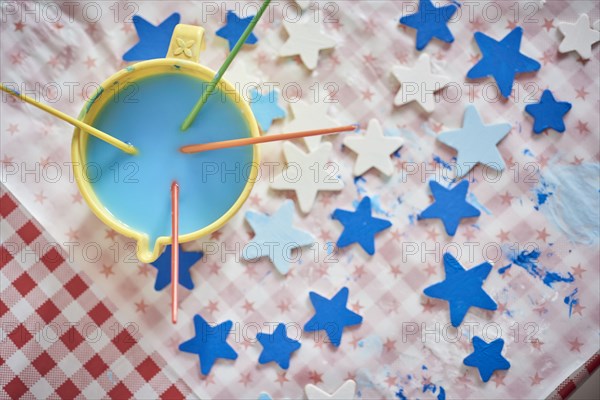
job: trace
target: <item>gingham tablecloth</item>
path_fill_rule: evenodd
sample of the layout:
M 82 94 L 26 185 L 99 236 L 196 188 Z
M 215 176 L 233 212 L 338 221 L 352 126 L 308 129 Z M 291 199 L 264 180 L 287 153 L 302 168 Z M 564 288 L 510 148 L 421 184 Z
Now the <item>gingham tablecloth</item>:
M 426 49 L 440 69 L 453 78 L 462 95 L 447 90 L 429 117 L 412 105 L 398 109 L 391 105 L 398 86 L 389 72 L 394 65 L 412 65 L 417 57 L 413 32 L 398 27 L 398 17 L 410 10 L 411 2 L 359 1 L 328 4 L 323 2 L 309 10 L 326 18 L 323 29 L 339 43 L 334 51 L 322 53 L 317 69 L 310 74 L 296 59 L 278 59 L 277 51 L 286 38 L 280 25 L 288 2 L 274 4 L 272 15 L 257 26 L 258 46 L 244 49 L 237 60 L 264 82 L 273 82 L 283 92 L 285 84 L 298 83 L 306 102 L 329 94 L 333 100 L 328 113 L 341 123 L 359 122 L 364 128 L 370 118 L 379 118 L 388 134 L 401 134 L 407 141 L 395 159 L 396 171 L 388 180 L 371 171 L 355 181 L 351 174 L 355 155 L 341 146 L 342 136 L 326 138 L 334 144 L 333 156 L 346 187 L 339 193 L 319 196 L 311 213 L 304 215 L 296 209 L 295 225 L 317 236 L 319 251 L 304 252 L 287 277 L 280 276 L 266 259 L 254 263 L 238 262 L 239 251 L 252 237 L 242 217 L 247 209 L 271 213 L 294 194 L 269 190 L 268 167 L 241 212 L 220 231 L 185 248 L 206 250 L 209 243 L 218 249 L 191 268 L 196 289 L 182 292 L 179 324 L 170 324 L 168 291 L 154 292 L 155 269 L 134 260 L 134 243 L 106 228 L 86 207 L 69 173 L 70 128 L 30 107 L 5 98 L 1 104 L 2 182 L 68 255 L 72 275 L 50 274 L 41 262 L 11 264 L 17 272 L 42 268 L 31 280 L 23 278 L 21 294 L 13 282 L 19 275 L 6 267 L 0 271 L 3 292 L 11 293 L 3 312 L 21 322 L 35 316 L 31 294 L 61 290 L 68 299 L 56 304 L 69 322 L 83 321 L 73 329 L 85 338 L 73 351 L 61 341 L 51 358 L 72 360 L 109 348 L 108 366 L 94 383 L 76 374 L 74 360 L 53 367 L 83 391 L 88 386 L 109 392 L 113 380 L 139 397 L 156 397 L 172 383 L 151 385 L 159 377 L 181 379 L 195 395 L 205 398 L 256 398 L 262 390 L 275 397 L 302 398 L 304 384 L 313 383 L 332 393 L 346 378 L 355 378 L 360 398 L 436 398 L 442 386 L 448 398 L 545 398 L 600 349 L 599 275 L 597 226 L 575 227 L 549 216 L 538 195 L 561 172 L 593 182 L 599 159 L 598 91 L 599 53 L 597 45 L 589 62 L 557 53 L 560 36 L 555 27 L 559 20 L 574 21 L 582 11 L 597 21 L 599 12 L 597 2 L 472 3 L 473 15 L 467 12 L 450 26 L 456 39 L 450 47 L 433 42 Z M 0 24 L 2 82 L 14 82 L 71 115 L 77 115 L 87 93 L 123 65 L 119 57 L 136 42 L 136 34 L 127 18 L 134 11 L 156 24 L 178 10 L 183 22 L 205 26 L 208 46 L 201 61 L 216 70 L 227 54 L 227 43 L 213 34 L 223 24 L 226 9 L 237 9 L 244 16 L 256 10 L 235 2 L 216 3 L 217 14 L 210 14 L 203 2 L 98 2 L 102 13 L 96 22 L 75 10 L 70 19 L 65 1 L 62 20 L 22 20 L 20 14 L 3 12 L 7 22 Z M 480 218 L 462 223 L 455 238 L 446 237 L 438 220 L 416 221 L 415 216 L 431 202 L 427 179 L 443 180 L 454 153 L 434 140 L 437 132 L 461 126 L 464 106 L 474 102 L 487 124 L 507 120 L 514 128 L 498 147 L 508 167 L 500 176 L 478 167 L 470 178 L 471 201 L 483 211 Z M 255 332 L 279 321 L 303 326 L 313 313 L 307 294 L 311 290 L 330 297 L 344 285 L 350 289 L 349 306 L 364 317 L 362 325 L 345 331 L 339 350 L 305 333 L 287 372 L 274 365 L 257 366 L 260 345 L 254 341 Z M 511 100 L 495 100 L 493 82 L 465 82 L 466 71 L 475 63 L 479 53 L 472 36 L 477 29 L 498 39 L 517 23 L 525 29 L 521 51 L 543 63 L 540 72 L 519 78 Z M 494 314 L 471 309 L 459 330 L 450 329 L 447 304 L 423 297 L 422 289 L 442 279 L 441 253 L 452 250 L 467 269 L 491 258 L 495 267 L 483 287 L 500 305 Z M 367 194 L 374 200 L 376 216 L 392 220 L 392 228 L 377 237 L 377 253 L 371 258 L 354 246 L 335 253 L 339 262 L 328 263 L 326 248 L 339 237 L 342 227 L 329 217 L 335 208 L 351 209 L 355 201 Z M 234 328 L 229 341 L 240 356 L 235 362 L 218 362 L 207 377 L 200 376 L 197 356 L 178 352 L 177 345 L 193 335 L 192 316 L 199 313 L 214 323 L 232 319 Z M 566 134 L 532 135 L 530 118 L 523 113 L 524 105 L 535 101 L 548 86 L 560 100 L 573 102 L 573 109 L 566 115 Z M 471 350 L 470 337 L 475 334 L 491 340 L 498 335 L 506 341 L 505 356 L 513 364 L 509 371 L 495 374 L 489 382 L 482 383 L 476 371 L 461 364 Z M 512 253 L 534 248 L 540 249 L 539 269 L 573 277 L 573 282 L 558 282 L 550 287 L 515 264 L 502 275 L 497 270 L 509 264 Z M 96 303 L 86 299 L 93 293 L 111 310 L 115 321 L 102 324 L 104 342 L 90 343 L 80 330 Z M 24 391 L 19 368 L 35 370 L 29 354 L 7 351 L 19 361 L 3 357 L 1 387 Z M 127 349 L 110 335 L 115 322 L 136 327 L 134 347 Z M 161 372 L 147 384 L 136 369 L 149 353 Z M 262 146 L 263 161 L 282 163 L 280 143 Z M 21 238 L 12 232 L 22 226 L 3 220 L 3 247 Z M 72 278 L 79 275 L 89 288 L 68 304 L 83 286 Z M 269 132 L 285 131 L 287 120 L 275 123 Z M 597 197 L 580 198 L 593 211 Z M 134 390 L 137 386 L 155 390 L 148 396 Z M 3 350 L 17 346 L 12 339 L 3 341 Z M 295 94 L 282 95 L 282 107 Z M 177 389 L 188 396 L 185 386 L 177 382 Z M 51 326 L 45 321 L 32 334 Z

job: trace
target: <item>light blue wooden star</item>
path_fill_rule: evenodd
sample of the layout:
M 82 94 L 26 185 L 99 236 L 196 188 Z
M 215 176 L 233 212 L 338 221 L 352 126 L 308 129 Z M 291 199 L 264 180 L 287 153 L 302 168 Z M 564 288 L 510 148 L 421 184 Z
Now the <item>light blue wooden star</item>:
M 489 310 L 497 310 L 497 305 L 494 301 L 482 288 L 483 283 L 492 269 L 492 265 L 486 262 L 479 265 L 467 271 L 461 265 L 450 253 L 445 253 L 443 258 L 445 273 L 445 280 L 428 287 L 424 290 L 424 294 L 430 297 L 448 301 L 449 305 L 451 322 L 454 327 L 458 327 L 462 322 L 470 307 L 477 307 Z
M 482 59 L 468 71 L 467 76 L 470 79 L 477 79 L 490 76 L 494 77 L 502 95 L 507 98 L 510 95 L 516 74 L 536 71 L 540 69 L 541 64 L 535 60 L 519 52 L 523 31 L 522 27 L 515 27 L 512 31 L 505 36 L 502 40 L 498 41 L 480 32 L 476 32 L 474 36 L 482 54 Z
M 252 20 L 254 16 L 249 16 L 245 18 L 240 18 L 234 11 L 230 10 L 227 13 L 226 25 L 216 31 L 216 35 L 228 40 L 230 52 L 233 49 L 245 30 Z M 253 44 L 257 43 L 258 39 L 252 32 L 250 34 L 244 43 L 247 44 Z
M 534 118 L 533 131 L 538 134 L 550 128 L 555 130 L 560 133 L 564 132 L 566 130 L 563 119 L 565 115 L 572 107 L 571 103 L 556 101 L 551 91 L 549 90 L 544 90 L 539 102 L 534 104 L 530 104 L 525 107 L 525 111 Z
M 480 211 L 465 200 L 469 185 L 468 181 L 464 180 L 459 183 L 452 189 L 446 188 L 437 182 L 432 180 L 430 182 L 430 189 L 435 199 L 434 203 L 424 210 L 417 218 L 421 219 L 438 218 L 442 220 L 446 231 L 448 235 L 454 236 L 461 219 L 472 217 L 476 217 L 480 215 Z
M 255 233 L 255 237 L 244 248 L 242 252 L 244 259 L 249 260 L 257 259 L 261 257 L 268 257 L 281 274 L 285 274 L 289 271 L 292 254 L 293 249 L 313 244 L 314 242 L 314 237 L 308 233 L 295 228 L 292 225 L 294 210 L 294 203 L 290 200 L 286 200 L 276 213 L 270 216 L 252 211 L 248 211 L 245 217 Z
M 286 114 L 285 110 L 278 105 L 278 93 L 276 90 L 266 93 L 261 93 L 252 88 L 251 95 L 251 100 L 250 105 L 253 113 L 262 131 L 265 132 L 269 129 L 273 121 L 274 120 L 284 118 Z
M 463 122 L 463 126 L 461 129 L 442 132 L 437 138 L 437 140 L 457 150 L 457 176 L 460 177 L 466 174 L 478 163 L 486 165 L 497 170 L 504 170 L 505 164 L 496 146 L 511 130 L 511 125 L 507 123 L 488 125 L 484 125 L 478 112 L 473 105 L 469 105 L 465 111 Z
M 416 37 L 416 49 L 420 51 L 425 48 L 430 41 L 435 38 L 447 43 L 454 42 L 454 37 L 448 28 L 447 23 L 456 11 L 459 6 L 458 4 L 450 4 L 440 7 L 435 7 L 430 0 L 420 0 L 419 4 L 419 8 L 417 12 L 400 18 L 399 22 L 417 30 Z
M 500 338 L 488 343 L 479 337 L 475 336 L 473 339 L 474 352 L 465 358 L 462 362 L 466 365 L 478 368 L 481 378 L 485 382 L 487 382 L 496 370 L 506 370 L 510 368 L 510 363 L 501 354 L 504 344 L 504 340 Z
M 305 324 L 304 329 L 307 332 L 325 330 L 331 343 L 338 348 L 341 342 L 343 329 L 348 326 L 356 325 L 362 323 L 362 317 L 346 307 L 348 299 L 349 291 L 347 287 L 343 287 L 332 299 L 328 299 L 314 292 L 309 293 L 310 299 L 315 311 L 315 315 Z
M 332 218 L 339 221 L 344 225 L 344 229 L 337 242 L 337 246 L 341 248 L 357 243 L 370 255 L 375 254 L 375 235 L 391 226 L 391 222 L 387 220 L 372 217 L 371 201 L 369 197 L 364 197 L 359 204 L 354 212 L 345 210 L 337 209 L 333 213 Z
M 199 356 L 201 372 L 204 375 L 208 375 L 216 360 L 220 358 L 233 360 L 237 359 L 237 354 L 232 347 L 228 344 L 226 340 L 232 328 L 232 321 L 226 321 L 216 326 L 212 327 L 199 315 L 194 316 L 195 337 L 179 345 L 180 351 L 196 354 Z
M 157 26 L 153 25 L 139 15 L 135 15 L 132 19 L 139 38 L 139 41 L 123 55 L 123 61 L 140 61 L 165 57 L 168 51 L 172 35 L 176 25 L 180 22 L 180 14 L 174 13 Z

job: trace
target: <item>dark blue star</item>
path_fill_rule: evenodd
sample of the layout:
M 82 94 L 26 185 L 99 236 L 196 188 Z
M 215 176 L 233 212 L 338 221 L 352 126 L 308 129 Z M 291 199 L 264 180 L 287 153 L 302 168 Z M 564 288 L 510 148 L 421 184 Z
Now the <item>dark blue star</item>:
M 479 337 L 475 336 L 473 339 L 474 352 L 465 358 L 463 362 L 465 365 L 478 368 L 482 381 L 487 382 L 495 370 L 506 370 L 510 368 L 510 363 L 501 354 L 504 344 L 504 340 L 500 338 L 488 343 Z
M 445 280 L 429 287 L 424 290 L 424 294 L 430 297 L 448 301 L 449 305 L 451 322 L 454 327 L 458 327 L 471 306 L 489 310 L 497 310 L 497 305 L 494 301 L 482 288 L 483 283 L 489 274 L 492 268 L 491 264 L 485 262 L 467 271 L 460 264 L 450 253 L 445 253 L 443 259 L 445 271 Z
M 359 324 L 363 321 L 361 316 L 346 308 L 349 292 L 348 287 L 344 287 L 330 300 L 325 298 L 314 292 L 309 293 L 310 299 L 315 311 L 315 315 L 304 325 L 304 330 L 308 332 L 323 330 L 327 333 L 329 339 L 335 347 L 339 347 L 341 340 L 344 327 Z
M 547 129 L 551 128 L 561 133 L 565 131 L 565 127 L 563 119 L 565 115 L 572 107 L 571 103 L 565 102 L 557 102 L 550 90 L 544 90 L 539 102 L 534 104 L 530 104 L 525 107 L 525 111 L 534 118 L 534 123 L 533 130 L 537 135 Z
M 287 336 L 285 324 L 281 323 L 280 322 L 272 334 L 258 333 L 257 338 L 263 348 L 259 358 L 259 364 L 265 364 L 274 361 L 283 369 L 288 369 L 290 360 L 292 353 L 299 349 L 301 345 L 299 341 L 292 339 Z
M 466 197 L 469 185 L 468 181 L 464 180 L 451 189 L 447 189 L 436 181 L 430 180 L 430 188 L 435 200 L 435 201 L 418 216 L 418 219 L 424 219 L 437 218 L 441 219 L 448 235 L 454 236 L 461 219 L 472 217 L 476 217 L 480 215 L 480 211 L 466 201 Z
M 400 18 L 399 22 L 417 30 L 416 37 L 416 50 L 422 50 L 433 38 L 437 38 L 442 41 L 447 43 L 451 43 L 455 40 L 447 25 L 448 21 L 457 10 L 458 4 L 452 4 L 441 7 L 435 7 L 430 0 L 420 0 L 418 12 Z
M 234 11 L 229 10 L 227 13 L 227 18 L 226 25 L 216 31 L 216 35 L 221 37 L 227 40 L 229 44 L 229 50 L 233 49 L 245 30 L 252 20 L 254 16 L 250 16 L 246 18 L 239 18 Z M 254 33 L 251 33 L 244 43 L 247 44 L 255 44 L 258 40 Z
M 540 69 L 540 63 L 533 59 L 519 52 L 523 31 L 522 27 L 516 27 L 499 42 L 488 36 L 480 32 L 476 32 L 474 36 L 482 54 L 482 59 L 468 71 L 467 76 L 470 79 L 476 79 L 490 76 L 494 77 L 502 95 L 507 98 L 510 95 L 516 74 L 536 71 Z
M 196 354 L 199 356 L 201 371 L 202 375 L 208 375 L 216 360 L 220 358 L 234 360 L 237 358 L 237 354 L 233 349 L 226 341 L 232 326 L 232 322 L 228 320 L 216 326 L 212 327 L 199 315 L 194 316 L 195 337 L 179 345 L 180 351 Z
M 157 27 L 153 25 L 140 16 L 136 15 L 132 19 L 139 38 L 138 42 L 122 56 L 124 61 L 139 61 L 160 58 L 164 58 L 168 51 L 171 37 L 176 25 L 180 22 L 180 15 L 177 13 L 173 13 Z
M 164 251 L 158 259 L 150 264 L 158 270 L 154 290 L 159 291 L 163 289 L 171 283 L 171 245 L 167 245 Z M 181 251 L 180 247 L 179 264 L 179 284 L 189 290 L 193 289 L 194 285 L 190 273 L 190 268 L 203 257 L 203 252 L 193 252 Z
M 369 197 L 364 197 L 354 212 L 338 209 L 335 210 L 332 216 L 333 219 L 338 220 L 344 225 L 344 229 L 337 242 L 337 246 L 341 248 L 357 242 L 369 255 L 373 255 L 375 251 L 375 234 L 388 228 L 392 225 L 390 221 L 382 219 L 375 218 L 371 216 L 371 202 Z

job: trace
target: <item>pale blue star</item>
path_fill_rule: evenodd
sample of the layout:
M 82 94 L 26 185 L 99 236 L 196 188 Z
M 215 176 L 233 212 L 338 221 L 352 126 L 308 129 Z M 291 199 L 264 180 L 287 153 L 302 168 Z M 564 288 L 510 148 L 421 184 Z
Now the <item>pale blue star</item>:
M 140 61 L 165 57 L 168 51 L 172 35 L 176 25 L 180 22 L 180 14 L 174 13 L 157 26 L 153 25 L 139 15 L 135 15 L 132 19 L 139 38 L 139 41 L 123 55 L 123 61 Z
M 292 223 L 294 212 L 294 203 L 290 200 L 286 200 L 280 208 L 271 216 L 250 211 L 246 213 L 246 219 L 255 233 L 255 237 L 244 248 L 242 253 L 245 260 L 253 260 L 262 257 L 268 257 L 281 274 L 285 274 L 289 271 L 292 254 L 293 249 L 313 244 L 315 238 L 310 234 L 293 227 Z
M 483 283 L 493 268 L 489 263 L 485 262 L 467 271 L 461 265 L 450 253 L 445 253 L 443 259 L 445 274 L 445 280 L 428 287 L 424 290 L 424 294 L 430 297 L 448 301 L 449 305 L 451 322 L 454 327 L 458 327 L 462 322 L 470 307 L 476 307 L 491 310 L 497 310 L 497 305 L 494 301 L 482 288 Z
M 478 112 L 472 104 L 466 108 L 463 120 L 463 127 L 460 129 L 442 132 L 437 138 L 437 140 L 457 150 L 457 173 L 458 177 L 464 176 L 478 163 L 486 165 L 497 170 L 504 170 L 505 164 L 496 146 L 511 130 L 511 125 L 507 123 L 488 125 L 484 125 Z
M 474 352 L 465 358 L 463 362 L 465 365 L 478 368 L 481 378 L 485 382 L 487 382 L 496 370 L 507 370 L 511 366 L 507 359 L 503 357 L 501 353 L 504 345 L 504 340 L 500 338 L 488 343 L 479 337 L 475 336 L 473 339 Z
M 262 131 L 265 132 L 271 127 L 273 120 L 284 118 L 286 114 L 285 110 L 278 105 L 278 93 L 276 90 L 266 93 L 261 93 L 253 89 L 251 92 L 251 98 L 250 105 L 253 113 Z

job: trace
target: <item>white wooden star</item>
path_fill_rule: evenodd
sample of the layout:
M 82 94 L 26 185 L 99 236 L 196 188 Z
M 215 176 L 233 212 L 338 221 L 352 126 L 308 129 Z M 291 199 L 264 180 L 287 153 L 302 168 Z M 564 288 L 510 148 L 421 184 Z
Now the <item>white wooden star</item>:
M 303 10 L 307 9 L 308 8 L 310 4 L 310 0 L 295 0 L 295 3 Z
M 338 123 L 328 116 L 327 111 L 329 107 L 329 103 L 322 101 L 318 103 L 313 103 L 309 104 L 301 100 L 291 104 L 291 109 L 294 116 L 294 119 L 286 125 L 286 130 L 290 132 L 330 128 L 339 126 Z M 303 140 L 309 150 L 313 150 L 317 148 L 321 142 L 321 136 L 304 137 Z
M 312 384 L 308 384 L 305 388 L 305 392 L 308 400 L 322 400 L 326 399 L 345 400 L 350 400 L 354 399 L 356 390 L 356 382 L 352 380 L 346 380 L 334 393 L 330 394 L 324 391 L 316 386 Z
M 303 213 L 308 213 L 312 207 L 319 191 L 338 191 L 342 189 L 344 185 L 337 175 L 339 171 L 338 170 L 335 163 L 327 163 L 333 147 L 331 143 L 323 143 L 316 149 L 307 154 L 291 142 L 284 142 L 283 147 L 284 156 L 287 162 L 287 166 L 282 173 L 274 178 L 271 188 L 277 190 L 291 190 L 295 191 L 300 209 Z
M 289 56 L 298 55 L 307 68 L 312 69 L 316 68 L 318 60 L 319 52 L 321 50 L 333 48 L 336 44 L 335 40 L 321 33 L 321 27 L 319 23 L 309 19 L 303 23 L 297 22 L 296 23 L 284 21 L 283 25 L 288 33 L 289 38 L 279 51 L 279 55 L 283 57 Z
M 590 28 L 590 22 L 588 14 L 581 14 L 575 23 L 560 22 L 557 27 L 564 37 L 559 47 L 559 52 L 564 53 L 572 51 L 576 51 L 582 59 L 589 59 L 592 55 L 592 45 L 600 40 L 600 33 L 598 30 Z
M 401 86 L 394 100 L 394 105 L 403 105 L 415 100 L 426 112 L 433 112 L 435 105 L 435 101 L 434 92 L 437 92 L 450 83 L 450 79 L 446 76 L 433 74 L 431 68 L 430 55 L 423 53 L 419 57 L 412 68 L 397 66 L 391 70 L 396 79 L 400 82 Z
M 239 84 L 239 90 L 245 89 L 245 86 L 251 85 L 251 87 L 256 87 L 260 85 L 261 80 L 256 76 L 248 72 L 246 65 L 242 60 L 238 60 L 228 69 L 224 76 L 225 79 L 236 86 L 236 83 Z
M 394 166 L 389 156 L 403 145 L 404 140 L 399 137 L 385 137 L 380 122 L 376 119 L 370 119 L 365 135 L 349 135 L 344 138 L 343 144 L 357 154 L 357 158 L 354 165 L 354 176 L 360 176 L 372 168 L 375 168 L 385 175 L 390 176 L 394 170 Z

